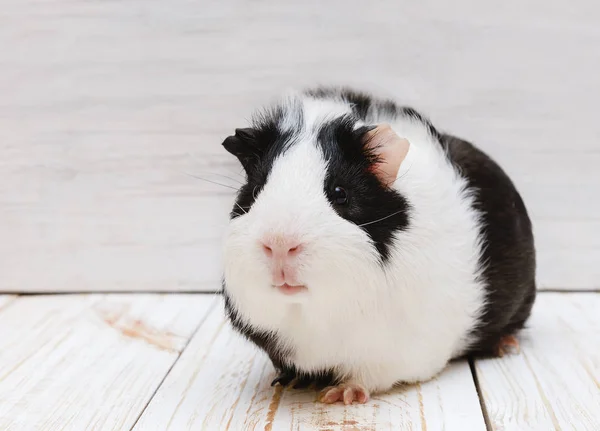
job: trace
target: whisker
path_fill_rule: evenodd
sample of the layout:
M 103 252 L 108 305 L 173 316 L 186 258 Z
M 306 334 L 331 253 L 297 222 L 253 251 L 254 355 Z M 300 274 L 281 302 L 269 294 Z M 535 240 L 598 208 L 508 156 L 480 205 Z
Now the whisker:
M 239 180 L 235 178 L 230 177 L 226 175 L 220 174 L 219 173 L 205 172 L 204 175 L 212 175 L 221 177 L 226 178 L 235 182 L 241 185 L 245 184 Z
M 413 165 L 412 163 L 408 168 L 401 176 L 396 179 L 396 182 L 397 180 L 402 178 L 409 173 Z
M 256 200 L 256 190 L 258 186 L 255 186 L 253 189 L 252 195 L 253 195 L 254 200 Z
M 235 206 L 236 204 L 238 208 L 239 207 L 244 213 L 245 214 L 247 214 L 247 211 L 241 206 L 236 202 L 235 201 Z
M 214 181 L 201 177 L 185 172 L 181 172 L 184 174 L 196 179 L 202 180 L 206 182 L 210 183 L 224 187 L 237 191 L 238 191 L 238 188 L 234 187 L 224 184 Z
M 243 167 L 242 170 L 240 172 L 236 172 L 230 169 L 226 169 L 228 173 L 239 176 L 242 180 L 244 180 L 246 179 L 246 175 L 241 173 L 243 172 Z
M 395 179 L 389 183 L 388 182 L 387 187 L 393 186 L 392 185 L 396 182 L 401 179 L 409 173 L 413 165 L 411 164 L 405 172 L 400 176 Z
M 206 164 L 206 161 L 200 158 L 189 152 L 186 153 L 187 156 L 195 161 L 200 163 L 204 165 Z M 232 170 L 226 169 L 228 172 L 234 175 L 241 177 L 241 179 L 245 179 L 245 176 L 240 173 L 243 171 L 243 166 L 242 169 L 239 173 L 235 172 Z M 233 180 L 235 179 L 228 177 L 215 173 L 208 173 L 210 174 L 222 176 Z
M 400 213 L 404 211 L 404 209 L 397 211 L 382 218 L 369 222 L 358 225 L 358 227 L 361 227 L 376 223 L 384 220 Z

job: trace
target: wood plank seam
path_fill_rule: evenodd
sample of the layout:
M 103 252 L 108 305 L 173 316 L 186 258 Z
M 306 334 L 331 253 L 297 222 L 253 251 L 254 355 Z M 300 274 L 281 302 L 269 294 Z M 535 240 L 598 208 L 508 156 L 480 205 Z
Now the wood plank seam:
M 485 400 L 482 393 L 482 389 L 480 385 L 477 373 L 475 366 L 475 361 L 473 358 L 469 358 L 468 361 L 469 366 L 477 394 L 479 401 L 486 428 L 487 431 L 491 431 L 493 430 L 487 409 L 485 404 Z
M 168 369 L 159 383 L 151 395 L 148 399 L 146 403 L 140 411 L 138 415 L 130 428 L 130 431 L 134 429 L 136 425 L 146 410 L 148 406 L 164 383 L 167 378 L 177 363 L 180 359 L 182 355 L 189 345 L 191 341 L 207 319 L 214 307 L 217 305 L 218 299 L 219 298 L 215 297 L 212 302 L 205 314 L 202 318 L 197 326 L 194 330 L 190 335 L 184 345 L 181 349 L 179 353 Z
M 551 404 L 546 396 L 542 387 L 540 381 L 526 354 L 523 354 L 523 359 L 529 370 L 534 381 L 539 394 L 543 402 L 545 408 L 549 415 L 553 425 L 556 430 L 561 430 L 556 414 Z
M 197 370 L 190 380 L 185 389 L 181 398 L 175 407 L 174 412 L 167 424 L 166 429 L 169 429 L 176 414 L 181 407 L 183 402 L 189 391 L 198 373 Z M 223 320 L 215 332 L 208 345 L 207 351 L 209 351 L 225 326 L 227 322 Z M 207 352 L 201 359 L 201 363 L 203 364 L 208 354 Z
M 496 358 L 474 359 L 472 367 L 477 383 L 479 395 L 487 412 L 491 428 L 496 430 L 511 429 L 559 429 L 600 430 L 598 367 L 600 321 L 596 318 L 600 295 L 569 295 L 565 292 L 540 294 L 530 322 L 520 334 L 521 352 L 501 359 Z

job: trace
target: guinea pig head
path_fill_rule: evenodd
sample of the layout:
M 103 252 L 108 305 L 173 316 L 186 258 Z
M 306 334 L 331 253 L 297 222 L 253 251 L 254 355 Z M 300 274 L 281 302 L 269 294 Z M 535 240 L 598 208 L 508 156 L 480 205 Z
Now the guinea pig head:
M 224 141 L 223 146 L 240 160 L 246 173 L 246 183 L 240 188 L 232 212 L 225 243 L 224 263 L 225 289 L 242 310 L 249 303 L 258 316 L 267 305 L 283 302 L 339 301 L 341 296 L 349 296 L 368 289 L 383 273 L 382 269 L 393 251 L 394 232 L 408 226 L 408 202 L 394 188 L 394 182 L 410 144 L 395 133 L 389 125 L 365 126 L 350 117 L 342 116 L 309 128 L 286 128 L 276 119 L 260 123 L 249 129 L 239 129 Z

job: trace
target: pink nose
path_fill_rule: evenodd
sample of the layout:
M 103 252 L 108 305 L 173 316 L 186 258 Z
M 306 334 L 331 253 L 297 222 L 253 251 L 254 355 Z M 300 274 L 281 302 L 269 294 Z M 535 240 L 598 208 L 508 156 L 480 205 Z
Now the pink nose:
M 296 255 L 301 251 L 302 245 L 298 241 L 291 238 L 281 237 L 276 237 L 263 240 L 262 245 L 264 253 L 271 259 L 279 261 L 284 261 Z
M 299 284 L 297 270 L 297 262 L 295 257 L 302 253 L 303 246 L 296 238 L 289 236 L 282 236 L 276 235 L 263 238 L 261 244 L 263 251 L 269 260 L 269 266 L 273 285 L 278 286 L 282 286 L 286 284 L 291 286 L 295 286 Z

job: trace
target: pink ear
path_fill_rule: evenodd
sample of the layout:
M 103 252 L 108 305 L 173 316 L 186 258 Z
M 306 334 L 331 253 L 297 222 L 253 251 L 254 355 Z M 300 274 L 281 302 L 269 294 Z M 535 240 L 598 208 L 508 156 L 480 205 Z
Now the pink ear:
M 400 167 L 408 152 L 410 145 L 409 141 L 398 136 L 393 130 L 389 124 L 381 124 L 374 129 L 368 132 L 365 136 L 365 146 L 375 154 L 379 160 L 373 167 L 373 172 L 379 179 L 383 185 L 390 186 L 396 180 Z

